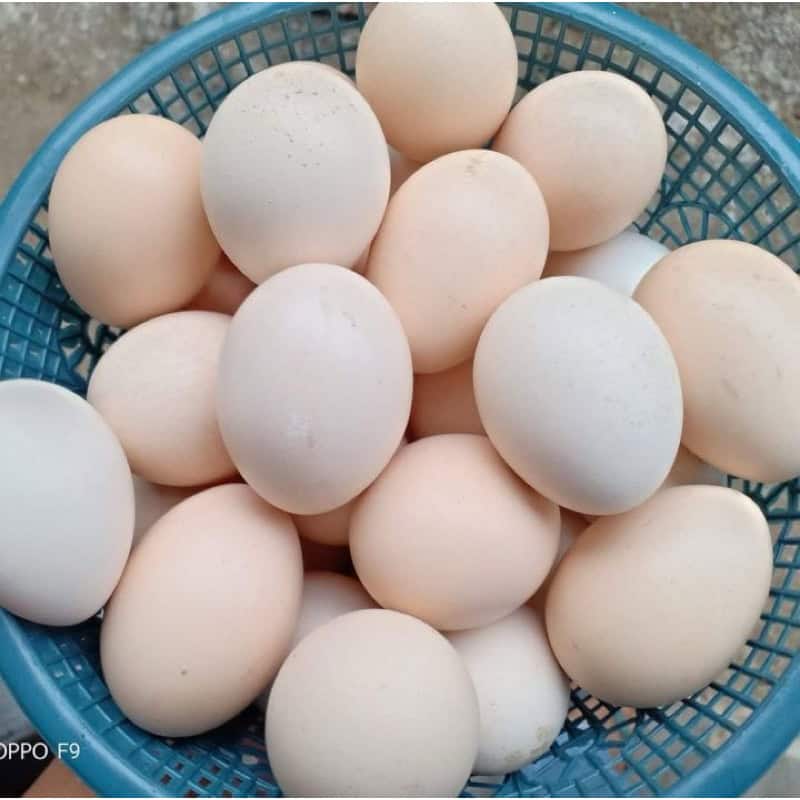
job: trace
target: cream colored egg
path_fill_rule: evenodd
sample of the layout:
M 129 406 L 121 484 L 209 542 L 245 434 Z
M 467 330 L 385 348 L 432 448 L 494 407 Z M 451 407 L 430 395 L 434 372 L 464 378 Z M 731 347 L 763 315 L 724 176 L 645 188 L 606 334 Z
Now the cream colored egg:
M 480 434 L 484 433 L 475 401 L 472 378 L 473 369 L 471 360 L 443 372 L 415 375 L 409 431 L 412 438 L 417 439 L 432 435 L 448 433 L 469 433 Z
M 453 151 L 482 146 L 494 135 L 511 107 L 517 83 L 517 50 L 509 25 L 498 8 L 492 3 L 402 3 L 381 3 L 370 15 L 361 34 L 356 59 L 356 83 L 377 114 L 389 143 L 410 158 L 422 162 Z
M 632 296 L 634 291 L 643 277 L 654 264 L 670 252 L 664 245 L 634 231 L 624 231 L 613 238 L 603 243 L 579 250 L 564 252 L 550 252 L 542 277 L 569 275 L 593 279 L 628 296 Z
M 540 613 L 544 613 L 546 598 L 553 577 L 559 564 L 576 539 L 588 526 L 591 522 L 580 515 L 563 508 L 560 508 L 560 532 L 558 548 L 554 562 L 548 575 L 531 600 L 530 605 Z
M 667 488 L 672 486 L 691 485 L 710 485 L 727 486 L 727 476 L 716 468 L 700 460 L 682 445 L 678 451 L 675 461 L 662 487 Z
M 726 487 L 685 486 L 666 489 L 627 514 L 600 519 L 583 532 L 559 566 L 548 595 L 546 615 L 547 632 L 556 656 L 568 675 L 587 691 L 609 704 L 648 707 L 666 705 L 695 693 L 720 674 L 747 639 L 768 597 L 772 568 L 772 551 L 768 525 L 757 505 L 744 495 Z
M 356 611 L 339 617 L 310 633 L 288 656 L 273 685 L 266 716 L 266 739 L 270 765 L 285 796 L 360 797 L 456 797 L 467 781 L 477 752 L 479 729 L 478 705 L 472 682 L 460 657 L 442 635 L 415 618 L 386 609 Z
M 520 101 L 509 115 L 493 143 L 493 148 L 516 159 L 531 171 L 542 191 L 550 216 L 550 236 L 552 250 L 576 250 L 604 242 L 624 230 L 645 208 L 660 182 L 667 157 L 667 134 L 657 106 L 637 84 L 614 73 L 592 70 L 567 73 L 542 83 Z
M 508 616 L 482 628 L 451 633 L 446 636 L 464 661 L 474 685 L 479 702 L 480 722 L 479 748 L 473 771 L 485 775 L 502 775 L 522 768 L 546 752 L 563 726 L 570 703 L 569 683 L 551 651 L 544 625 L 538 614 L 526 605 Z
M 84 621 L 101 609 L 117 583 L 131 548 L 134 521 L 134 504 L 131 474 L 122 449 L 109 427 L 88 403 L 63 387 L 39 381 L 22 379 L 0 381 L 0 602 L 0 606 L 21 617 L 45 625 L 72 625 Z
M 108 324 L 129 327 L 148 318 L 183 307 L 204 285 L 221 251 L 211 232 L 201 201 L 200 182 L 201 143 L 188 130 L 164 118 L 143 114 L 130 114 L 105 121 L 83 135 L 72 147 L 58 168 L 50 194 L 48 221 L 50 245 L 60 280 L 73 298 L 87 313 Z
M 251 703 L 276 673 L 288 649 L 298 616 L 302 587 L 302 562 L 298 537 L 289 516 L 263 502 L 250 488 L 242 484 L 229 484 L 202 491 L 179 504 L 159 520 L 136 549 L 105 613 L 101 629 L 100 650 L 103 673 L 113 698 L 132 723 L 160 736 L 188 736 L 202 733 L 230 719 Z M 224 648 L 209 642 L 210 631 L 224 632 Z
M 352 510 L 355 498 L 345 504 L 325 513 L 314 515 L 294 515 L 293 518 L 298 531 L 302 537 L 321 544 L 337 546 L 347 545 L 349 538 L 349 527 Z
M 265 282 L 248 297 L 233 319 L 220 362 L 218 408 L 221 431 L 235 464 L 247 482 L 269 502 L 294 514 L 320 514 L 345 504 L 370 484 L 387 464 L 403 436 L 411 407 L 412 375 L 408 345 L 400 323 L 388 303 L 366 279 L 349 270 L 326 264 L 307 264 L 291 268 Z
M 766 251 L 748 243 L 726 240 L 712 240 L 683 246 L 658 263 L 637 288 L 635 298 L 653 316 L 669 342 L 680 370 L 685 400 L 684 443 L 696 456 L 725 472 L 756 481 L 781 482 L 800 474 L 800 373 L 793 367 L 800 340 L 800 280 L 784 262 Z
M 415 372 L 424 373 L 443 371 L 470 359 L 483 326 L 496 307 L 515 290 L 540 277 L 548 249 L 548 216 L 540 190 L 525 169 L 510 158 L 483 149 L 448 154 L 422 167 L 404 183 L 392 199 L 370 253 L 367 276 L 387 298 L 398 313 L 409 339 Z
M 233 315 L 244 300 L 255 288 L 255 284 L 251 281 L 234 266 L 223 253 L 204 286 L 188 305 L 186 309 L 213 311 Z
M 202 311 L 182 311 L 149 320 L 124 334 L 101 358 L 91 377 L 87 397 L 109 424 L 121 441 L 133 471 L 151 482 L 174 486 L 196 486 L 221 480 L 235 474 L 235 469 L 222 441 L 216 417 L 215 396 L 219 358 L 231 318 L 224 314 Z
M 412 174 L 418 170 L 421 164 L 407 157 L 394 148 L 389 145 L 390 173 L 390 197 L 393 196 L 400 187 Z
M 409 613 L 444 631 L 483 626 L 512 612 L 534 593 L 549 572 L 557 551 L 559 534 L 559 509 L 524 484 L 504 464 L 485 437 L 465 434 L 451 434 L 424 438 L 403 448 L 357 504 L 351 519 L 350 546 L 355 569 L 363 585 L 382 606 Z
M 195 492 L 194 488 L 173 487 L 154 484 L 136 475 L 133 475 L 133 482 L 135 505 L 135 523 L 132 546 L 136 546 L 155 523 L 159 519 L 172 508 Z
M 474 359 L 474 386 L 483 427 L 503 458 L 525 481 L 559 505 L 584 514 L 612 514 L 627 510 L 642 502 L 660 487 L 672 465 L 681 439 L 682 399 L 678 371 L 668 343 L 650 316 L 635 301 L 584 277 L 545 278 L 516 292 L 493 315 L 482 334 Z
M 388 149 L 378 120 L 355 86 L 340 73 L 321 64 L 301 61 L 277 65 L 252 76 L 231 91 L 213 117 L 203 144 L 203 200 L 213 230 L 228 256 L 246 276 L 258 284 L 286 267 L 307 262 L 328 261 L 351 268 L 372 239 L 380 223 L 388 199 L 390 176 Z
M 355 578 L 329 571 L 306 571 L 304 577 L 301 607 L 289 650 L 293 650 L 302 639 L 318 627 L 346 613 L 359 610 L 377 607 L 374 601 Z M 269 688 L 257 700 L 258 707 L 265 710 L 269 696 Z

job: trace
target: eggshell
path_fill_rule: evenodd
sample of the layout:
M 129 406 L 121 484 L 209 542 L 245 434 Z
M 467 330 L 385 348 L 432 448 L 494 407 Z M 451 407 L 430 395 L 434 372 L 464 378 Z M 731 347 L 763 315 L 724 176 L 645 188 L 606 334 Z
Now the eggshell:
M 54 384 L 25 379 L 0 381 L 0 549 L 0 605 L 18 616 L 45 625 L 74 625 L 92 616 L 103 606 L 120 577 L 131 546 L 134 521 L 133 489 L 130 471 L 123 451 L 110 429 L 93 408 L 80 397 Z
M 680 447 L 673 465 L 661 488 L 668 488 L 672 486 L 691 485 L 710 485 L 727 486 L 727 476 L 723 473 L 710 465 L 703 462 L 684 447 Z
M 135 522 L 132 546 L 136 546 L 144 535 L 149 531 L 153 524 L 172 508 L 195 492 L 192 488 L 171 487 L 154 484 L 136 475 L 133 475 L 133 483 L 135 507 Z
M 69 293 L 87 313 L 108 324 L 127 327 L 185 305 L 203 286 L 221 252 L 211 232 L 201 201 L 200 184 L 201 142 L 187 130 L 163 117 L 132 113 L 109 120 L 89 130 L 74 144 L 57 170 L 49 198 L 49 242 L 60 280 Z
M 684 486 L 662 490 L 641 506 L 622 515 L 600 519 L 583 532 L 558 567 L 547 598 L 546 621 L 549 639 L 562 668 L 583 688 L 609 704 L 648 707 L 666 705 L 699 691 L 722 671 L 748 637 L 768 596 L 772 569 L 772 551 L 768 525 L 758 507 L 747 497 L 726 487 Z
M 221 431 L 235 464 L 247 482 L 269 502 L 294 514 L 320 514 L 345 504 L 370 484 L 387 464 L 403 436 L 410 412 L 412 376 L 409 348 L 401 325 L 388 303 L 366 279 L 338 266 L 306 263 L 275 276 L 253 292 L 234 316 L 220 362 L 218 408 Z
M 667 134 L 657 106 L 637 84 L 612 72 L 592 70 L 568 73 L 544 82 L 523 98 L 510 113 L 493 143 L 493 148 L 516 159 L 531 171 L 542 191 L 550 216 L 550 245 L 553 250 L 576 250 L 606 241 L 622 231 L 643 211 L 660 182 L 667 157 Z
M 394 195 L 401 185 L 415 172 L 422 166 L 420 163 L 409 158 L 394 148 L 389 145 L 390 173 L 390 198 Z
M 540 613 L 544 614 L 546 596 L 554 574 L 559 564 L 576 539 L 589 525 L 590 521 L 579 515 L 561 507 L 560 512 L 560 532 L 558 548 L 554 562 L 548 575 L 531 600 L 530 605 Z
M 800 373 L 793 367 L 800 344 L 800 281 L 791 269 L 777 257 L 751 244 L 728 240 L 714 240 L 682 246 L 658 263 L 640 284 L 634 297 L 655 319 L 669 342 L 679 366 L 685 401 L 684 445 L 702 460 L 727 473 L 755 481 L 780 482 L 800 474 Z
M 349 529 L 350 519 L 355 498 L 345 504 L 325 513 L 314 515 L 294 515 L 293 518 L 299 533 L 303 537 L 321 544 L 338 546 L 347 545 L 349 538 Z
M 417 439 L 432 435 L 450 433 L 467 433 L 480 434 L 484 433 L 475 401 L 472 380 L 472 362 L 468 361 L 450 369 L 436 373 L 415 375 L 409 431 L 412 438 Z
M 477 750 L 479 730 L 478 704 L 472 682 L 460 657 L 444 637 L 417 619 L 393 611 L 374 609 L 346 613 L 312 632 L 289 654 L 274 683 L 266 714 L 266 738 L 270 764 L 282 792 L 288 796 L 366 797 L 456 797 L 468 779 Z
M 634 291 L 643 277 L 654 264 L 670 252 L 664 245 L 636 232 L 626 230 L 606 242 L 586 248 L 568 252 L 550 252 L 543 273 L 544 277 L 567 275 L 589 278 L 597 281 L 628 296 L 632 296 Z
M 297 535 L 289 516 L 263 502 L 250 488 L 242 484 L 228 484 L 203 491 L 185 500 L 160 519 L 137 547 L 105 613 L 99 642 L 103 673 L 115 702 L 135 724 L 161 737 L 198 735 L 227 721 L 252 702 L 276 672 L 289 647 L 299 611 L 302 587 L 302 559 Z M 224 632 L 224 646 L 209 646 L 209 631 Z
M 546 752 L 563 726 L 570 703 L 569 683 L 551 651 L 543 622 L 532 609 L 524 606 L 508 616 L 482 628 L 451 633 L 446 636 L 463 660 L 475 687 L 479 703 L 480 723 L 479 748 L 473 771 L 484 775 L 500 775 L 520 769 Z
M 493 3 L 403 3 L 381 3 L 372 11 L 362 31 L 356 56 L 356 83 L 377 114 L 389 143 L 410 158 L 422 163 L 449 152 L 483 146 L 501 125 L 512 104 L 517 82 L 517 49 L 509 25 L 498 8 Z
M 373 600 L 357 580 L 351 577 L 327 571 L 307 571 L 304 576 L 302 597 L 300 610 L 289 650 L 293 650 L 302 639 L 318 627 L 343 614 L 358 610 L 377 607 Z M 261 710 L 265 710 L 270 692 L 269 689 L 259 696 L 256 703 Z
M 382 606 L 409 613 L 444 631 L 483 626 L 508 614 L 525 602 L 544 580 L 555 558 L 559 535 L 558 508 L 521 482 L 503 463 L 485 437 L 465 434 L 451 434 L 425 438 L 404 447 L 356 505 L 351 519 L 350 546 L 356 573 L 367 590 Z
M 681 438 L 682 400 L 678 371 L 668 343 L 650 316 L 635 301 L 586 278 L 558 277 L 545 279 L 517 291 L 495 312 L 483 331 L 474 360 L 474 381 L 477 405 L 487 434 L 503 458 L 527 483 L 558 504 L 583 514 L 612 514 L 627 510 L 642 502 L 660 487 L 672 466 Z
M 389 153 L 380 125 L 372 110 L 352 83 L 334 70 L 310 61 L 280 64 L 255 74 L 240 84 L 226 98 L 212 119 L 203 146 L 203 200 L 212 228 L 227 255 L 245 275 L 258 284 L 285 267 L 315 261 L 330 261 L 351 268 L 374 236 L 385 210 L 390 184 Z
M 400 188 L 388 206 L 383 223 L 370 252 L 367 275 L 395 308 L 408 336 L 416 373 L 430 373 L 447 369 L 471 358 L 482 327 L 493 311 L 508 295 L 541 275 L 548 249 L 548 216 L 540 190 L 525 169 L 511 159 L 491 151 L 473 150 L 446 155 L 420 168 Z
M 213 311 L 233 315 L 244 300 L 255 288 L 255 284 L 251 281 L 234 266 L 223 253 L 205 285 L 189 304 L 186 309 Z
M 231 318 L 227 315 L 202 311 L 182 311 L 149 320 L 121 336 L 101 358 L 90 379 L 87 397 L 119 437 L 132 468 L 137 474 L 153 482 L 173 486 L 195 486 L 218 481 L 236 473 L 222 440 L 216 420 L 215 391 L 219 358 Z

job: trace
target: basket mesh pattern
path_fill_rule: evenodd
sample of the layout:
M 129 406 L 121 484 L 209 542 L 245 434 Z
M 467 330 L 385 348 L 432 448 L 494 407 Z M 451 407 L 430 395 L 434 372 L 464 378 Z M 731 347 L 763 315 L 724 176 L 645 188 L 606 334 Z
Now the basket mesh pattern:
M 575 688 L 567 724 L 548 754 L 522 771 L 503 778 L 473 779 L 465 790 L 467 794 L 515 796 L 646 796 L 680 792 L 680 781 L 710 759 L 721 757 L 727 745 L 745 731 L 800 650 L 800 513 L 797 482 L 770 486 L 732 480 L 732 484 L 754 498 L 769 517 L 775 543 L 773 589 L 759 625 L 732 665 L 709 686 L 690 699 L 659 710 L 616 709 Z M 671 247 L 706 237 L 731 237 L 753 242 L 780 256 L 797 271 L 800 267 L 800 211 L 794 189 L 698 87 L 686 85 L 646 53 L 565 20 L 548 10 L 516 5 L 503 8 L 515 33 L 519 55 L 519 95 L 550 77 L 577 69 L 609 69 L 633 79 L 651 94 L 662 111 L 670 139 L 668 163 L 661 187 L 637 222 L 641 231 Z M 253 708 L 212 735 L 179 741 L 153 738 L 127 721 L 113 702 L 100 675 L 97 643 L 98 621 L 94 620 L 74 629 L 51 629 L 19 622 L 48 675 L 97 736 L 152 783 L 153 793 L 192 797 L 274 796 L 278 793 L 266 761 L 260 716 Z M 215 109 L 237 83 L 267 66 L 295 59 L 316 59 L 352 74 L 358 38 L 366 13 L 362 5 L 321 6 L 270 16 L 266 24 L 234 35 L 172 70 L 118 112 L 163 114 L 202 136 Z M 58 382 L 82 394 L 97 358 L 119 332 L 88 318 L 67 296 L 54 271 L 48 247 L 46 203 L 33 214 L 26 233 L 0 282 L 0 378 L 29 377 Z

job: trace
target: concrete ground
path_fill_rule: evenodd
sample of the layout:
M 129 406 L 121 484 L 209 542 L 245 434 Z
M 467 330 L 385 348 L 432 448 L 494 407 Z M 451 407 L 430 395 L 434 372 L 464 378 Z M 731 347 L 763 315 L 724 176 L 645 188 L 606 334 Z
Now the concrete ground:
M 0 198 L 45 135 L 85 96 L 137 54 L 176 29 L 218 8 L 220 3 L 48 4 L 10 3 L 0 7 Z M 702 49 L 751 87 L 795 134 L 800 135 L 800 5 L 755 3 L 624 3 L 638 13 L 679 34 Z M 798 757 L 794 751 L 757 787 L 758 794 L 797 794 L 800 787 Z M 0 688 L 0 742 L 24 728 L 24 722 Z
M 52 127 L 98 85 L 145 48 L 181 26 L 217 8 L 219 3 L 46 4 L 12 3 L 0 5 L 0 139 L 0 195 L 4 194 L 17 172 Z M 635 11 L 672 30 L 700 47 L 755 90 L 794 132 L 800 135 L 800 5 L 755 3 L 740 4 L 722 3 L 625 3 Z

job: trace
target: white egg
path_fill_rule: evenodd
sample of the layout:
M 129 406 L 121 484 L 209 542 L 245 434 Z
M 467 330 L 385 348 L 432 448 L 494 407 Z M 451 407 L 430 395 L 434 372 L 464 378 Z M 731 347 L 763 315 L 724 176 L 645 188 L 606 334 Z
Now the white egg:
M 519 769 L 536 759 L 548 749 L 562 728 L 569 706 L 569 683 L 550 649 L 544 625 L 536 612 L 526 605 L 511 614 L 485 627 L 446 634 L 449 640 L 464 661 L 477 692 L 481 721 L 478 753 L 473 772 L 486 775 L 499 775 Z
M 122 448 L 104 419 L 81 397 L 61 387 L 40 381 L 22 379 L 0 382 L 0 606 L 25 619 L 47 625 L 73 625 L 94 615 L 105 603 L 119 580 L 130 550 L 134 524 L 134 498 L 131 474 Z
M 613 238 L 603 243 L 579 250 L 558 252 L 551 250 L 546 263 L 543 276 L 548 277 L 568 275 L 593 279 L 626 295 L 631 296 L 641 280 L 653 265 L 670 252 L 664 245 L 634 231 L 624 231 Z

